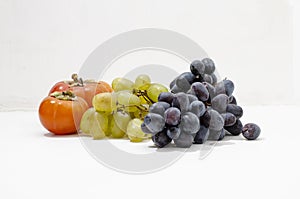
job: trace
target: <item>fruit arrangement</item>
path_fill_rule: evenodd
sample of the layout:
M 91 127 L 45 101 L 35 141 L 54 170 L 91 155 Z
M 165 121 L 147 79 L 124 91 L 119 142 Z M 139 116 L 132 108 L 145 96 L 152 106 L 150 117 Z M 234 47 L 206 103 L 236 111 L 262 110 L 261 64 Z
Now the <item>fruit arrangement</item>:
M 115 92 L 109 93 L 101 93 L 94 96 L 92 103 L 94 106 L 84 113 L 81 121 L 80 128 L 81 132 L 91 136 L 95 139 L 101 139 L 105 137 L 119 138 L 128 137 L 133 142 L 140 142 L 150 137 L 149 135 L 144 133 L 141 128 L 144 116 L 148 113 L 150 105 L 157 102 L 159 94 L 162 92 L 166 92 L 169 90 L 164 86 L 157 83 L 151 83 L 150 77 L 147 75 L 140 75 L 136 77 L 135 82 L 125 78 L 117 78 L 112 81 L 112 87 Z
M 256 140 L 260 134 L 260 127 L 253 123 L 243 125 L 240 119 L 243 115 L 243 108 L 237 105 L 237 101 L 233 94 L 234 90 L 234 83 L 228 79 L 219 81 L 215 73 L 215 64 L 212 59 L 206 58 L 202 60 L 195 60 L 190 65 L 190 72 L 183 72 L 170 83 L 170 90 L 162 84 L 151 82 L 149 75 L 143 74 L 136 77 L 135 82 L 125 78 L 115 78 L 110 85 L 103 81 L 83 80 L 73 73 L 72 80 L 58 82 L 51 89 L 48 96 L 40 103 L 39 114 L 42 125 L 51 132 L 58 135 L 75 133 L 79 132 L 97 139 L 110 138 L 127 138 L 132 142 L 139 142 L 151 138 L 155 145 L 160 148 L 166 146 L 173 141 L 176 146 L 186 148 L 194 144 L 202 144 L 209 140 L 221 141 L 226 135 L 236 136 L 242 134 L 247 140 Z
M 243 109 L 237 105 L 236 99 L 233 95 L 234 88 L 234 84 L 231 80 L 225 79 L 217 83 L 217 78 L 214 73 L 215 69 L 215 63 L 209 58 L 204 58 L 206 59 L 193 61 L 190 66 L 190 72 L 186 72 L 181 74 L 170 83 L 171 92 L 162 92 L 158 97 L 158 102 L 151 105 L 149 112 L 145 117 L 141 126 L 144 133 L 150 134 L 155 145 L 160 148 L 164 147 L 173 141 L 177 147 L 181 147 L 185 148 L 189 147 L 193 144 L 202 144 L 208 140 L 215 140 L 220 141 L 228 134 L 235 136 L 242 134 L 247 140 L 255 140 L 260 134 L 260 130 L 259 126 L 253 123 L 249 123 L 243 126 L 240 119 L 243 115 Z

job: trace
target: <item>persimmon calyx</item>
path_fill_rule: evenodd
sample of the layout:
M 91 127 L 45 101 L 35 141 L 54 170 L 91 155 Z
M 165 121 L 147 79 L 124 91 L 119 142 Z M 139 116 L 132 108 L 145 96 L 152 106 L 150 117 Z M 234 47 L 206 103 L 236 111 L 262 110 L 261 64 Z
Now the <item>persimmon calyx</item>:
M 77 99 L 76 95 L 72 92 L 70 91 L 66 91 L 58 92 L 60 91 L 56 91 L 52 93 L 51 92 L 50 96 L 60 100 L 71 101 L 73 101 Z

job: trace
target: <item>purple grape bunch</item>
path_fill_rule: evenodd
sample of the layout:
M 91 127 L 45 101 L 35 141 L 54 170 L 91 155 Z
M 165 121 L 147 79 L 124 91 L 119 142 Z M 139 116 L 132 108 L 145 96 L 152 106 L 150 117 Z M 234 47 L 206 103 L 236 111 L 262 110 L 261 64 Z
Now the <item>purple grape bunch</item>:
M 145 116 L 144 121 L 141 127 L 144 133 L 151 134 L 154 144 L 160 148 L 164 147 L 173 141 L 177 147 L 187 148 L 194 144 L 202 144 L 209 140 L 215 140 L 220 141 L 227 135 L 237 136 L 241 134 L 248 140 L 256 140 L 260 134 L 260 127 L 253 123 L 248 123 L 244 127 L 240 119 L 243 115 L 243 111 L 242 107 L 238 106 L 236 99 L 233 94 L 234 90 L 234 84 L 231 80 L 227 79 L 217 82 L 217 77 L 215 73 L 216 66 L 211 58 L 204 58 L 206 59 L 193 61 L 190 66 L 190 72 L 184 72 L 174 79 L 170 84 L 171 92 L 164 92 L 159 95 L 158 102 L 154 103 L 149 109 L 149 113 Z

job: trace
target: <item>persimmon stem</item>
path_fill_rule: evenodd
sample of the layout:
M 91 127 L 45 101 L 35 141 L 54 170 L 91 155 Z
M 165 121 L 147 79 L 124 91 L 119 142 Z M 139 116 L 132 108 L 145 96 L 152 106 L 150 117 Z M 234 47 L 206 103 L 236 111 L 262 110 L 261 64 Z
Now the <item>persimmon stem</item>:
M 74 73 L 74 75 L 73 73 L 71 77 L 73 81 L 73 86 L 84 86 L 84 83 L 83 79 L 78 77 L 78 74 Z

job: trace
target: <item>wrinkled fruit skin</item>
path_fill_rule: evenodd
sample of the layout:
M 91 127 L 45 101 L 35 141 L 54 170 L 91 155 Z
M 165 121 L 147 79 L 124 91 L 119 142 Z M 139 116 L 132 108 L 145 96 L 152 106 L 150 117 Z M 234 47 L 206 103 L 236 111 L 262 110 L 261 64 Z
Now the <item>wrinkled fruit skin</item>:
M 243 136 L 247 139 L 250 140 L 254 140 L 258 138 L 260 134 L 261 130 L 259 126 L 253 123 L 249 123 L 245 125 L 244 126 L 242 132 Z

